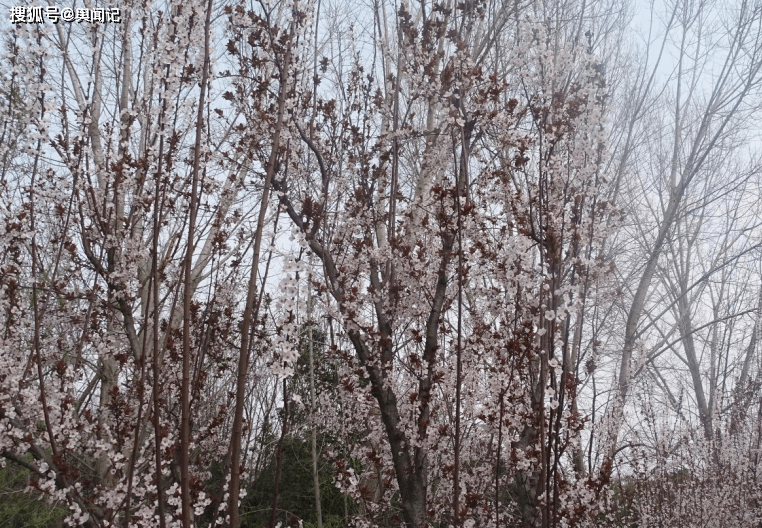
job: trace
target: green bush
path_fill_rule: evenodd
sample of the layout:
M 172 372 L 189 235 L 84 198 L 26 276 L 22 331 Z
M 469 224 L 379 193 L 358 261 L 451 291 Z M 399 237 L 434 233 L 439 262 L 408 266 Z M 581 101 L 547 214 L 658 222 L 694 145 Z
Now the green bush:
M 62 526 L 63 519 L 67 514 L 68 509 L 62 506 L 50 505 L 44 500 L 39 498 L 39 493 L 27 491 L 29 475 L 29 470 L 13 464 L 9 464 L 0 469 L 0 528 L 52 528 Z
M 317 522 L 315 507 L 310 444 L 308 440 L 297 438 L 288 438 L 284 443 L 284 450 L 282 466 L 277 520 L 284 526 L 288 526 L 287 512 L 303 520 L 303 528 L 316 528 Z M 242 503 L 242 528 L 261 528 L 268 525 L 274 488 L 274 478 L 276 462 L 274 455 L 259 476 L 247 486 L 247 494 Z M 332 482 L 331 473 L 333 468 L 323 460 L 319 460 L 319 473 L 323 528 L 338 528 L 344 526 L 344 497 Z M 349 514 L 355 514 L 356 510 L 352 500 L 348 499 Z

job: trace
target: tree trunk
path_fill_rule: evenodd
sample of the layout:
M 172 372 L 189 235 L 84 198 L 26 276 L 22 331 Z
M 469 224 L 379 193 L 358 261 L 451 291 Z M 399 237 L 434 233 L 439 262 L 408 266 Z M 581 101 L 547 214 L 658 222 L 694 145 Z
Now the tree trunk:
M 316 428 L 313 422 L 311 429 L 311 451 L 313 482 L 316 508 L 317 528 L 322 528 L 322 517 L 317 453 L 316 442 Z M 314 368 L 313 334 L 312 327 L 312 305 L 311 288 L 308 293 L 308 308 L 310 315 L 310 319 L 308 329 L 308 340 L 310 387 L 311 412 L 314 419 L 316 411 L 315 379 Z

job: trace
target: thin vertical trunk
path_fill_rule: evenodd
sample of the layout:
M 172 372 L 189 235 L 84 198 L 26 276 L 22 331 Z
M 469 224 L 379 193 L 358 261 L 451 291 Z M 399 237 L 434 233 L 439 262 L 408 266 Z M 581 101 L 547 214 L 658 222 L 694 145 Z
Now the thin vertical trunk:
M 601 470 L 602 481 L 606 482 L 610 479 L 617 442 L 619 428 L 621 424 L 623 408 L 628 395 L 631 379 L 631 361 L 638 334 L 637 330 L 640 319 L 645 307 L 646 297 L 651 285 L 661 253 L 674 223 L 688 180 L 671 190 L 669 202 L 656 239 L 653 244 L 652 248 L 634 295 L 628 314 L 625 327 L 625 336 L 618 378 L 616 399 L 612 413 L 613 423 L 608 444 L 607 454 Z
M 744 360 L 740 375 L 733 392 L 733 409 L 731 413 L 730 428 L 730 433 L 736 435 L 744 418 L 753 393 L 747 386 L 748 376 L 750 367 L 757 345 L 760 327 L 762 323 L 762 288 L 759 295 L 755 323 L 753 328 L 749 343 L 746 349 Z
M 159 290 L 159 234 L 162 223 L 161 207 L 163 206 L 162 189 L 163 164 L 165 157 L 164 153 L 165 121 L 167 104 L 165 94 L 161 94 L 161 112 L 159 116 L 159 141 L 157 170 L 154 179 L 154 198 L 152 224 L 151 281 L 153 305 L 152 318 L 152 359 L 151 363 L 152 379 L 152 423 L 154 431 L 154 476 L 156 483 L 159 520 L 159 528 L 165 528 L 166 524 L 164 507 L 165 503 L 163 485 L 161 443 L 162 439 L 161 428 L 160 337 Z M 168 64 L 165 69 L 165 75 L 169 70 Z M 166 91 L 166 74 L 164 87 Z
M 131 518 L 131 512 L 133 493 L 134 473 L 144 434 L 142 427 L 145 394 L 147 333 L 143 332 L 139 350 L 133 349 L 133 354 L 136 354 L 139 368 L 139 379 L 137 383 L 138 403 L 137 416 L 135 422 L 132 447 L 128 472 L 126 505 L 125 506 L 125 522 L 128 526 Z M 131 20 L 129 15 L 125 22 L 122 41 L 123 55 L 121 94 L 119 107 L 122 112 L 122 131 L 120 139 L 120 158 L 123 158 L 129 138 L 129 129 L 132 119 L 127 111 L 129 104 L 129 95 L 131 91 L 132 70 L 131 43 Z M 143 322 L 144 328 L 148 328 L 149 306 L 151 302 L 157 304 L 151 296 L 151 290 L 148 289 L 144 305 Z M 151 279 L 155 280 L 157 276 L 153 275 Z
M 461 525 L 459 500 L 460 492 L 460 465 L 461 443 L 461 411 L 462 367 L 462 299 L 463 265 L 462 242 L 462 224 L 460 198 L 466 195 L 464 184 L 466 161 L 465 143 L 463 145 L 462 162 L 455 193 L 457 217 L 458 257 L 457 288 L 457 329 L 456 362 L 455 429 L 455 444 L 453 482 L 453 523 L 456 528 Z
M 504 414 L 504 398 L 505 392 L 501 389 L 499 409 L 498 434 L 496 459 L 495 474 L 495 528 L 499 528 L 500 524 L 500 469 L 502 445 L 503 438 L 502 434 Z
M 282 470 L 283 448 L 284 440 L 288 432 L 288 405 L 287 380 L 283 379 L 283 398 L 284 406 L 281 433 L 278 443 L 276 454 L 276 466 L 274 478 L 274 487 L 273 496 L 271 502 L 271 506 L 269 528 L 275 528 L 277 516 L 280 488 L 280 479 Z
M 322 528 L 322 518 L 320 490 L 316 442 L 316 428 L 313 422 L 311 430 L 311 454 L 312 462 L 313 482 L 316 508 L 317 528 Z M 314 420 L 316 408 L 314 361 L 312 320 L 311 315 L 312 307 L 311 288 L 308 293 L 308 308 L 310 312 L 310 319 L 308 329 L 308 345 L 310 372 L 310 396 L 311 412 Z
M 190 375 L 191 345 L 190 341 L 191 329 L 191 301 L 193 290 L 192 263 L 195 246 L 194 241 L 198 203 L 198 194 L 202 141 L 204 122 L 203 118 L 210 65 L 209 49 L 212 0 L 207 2 L 204 26 L 204 58 L 196 122 L 192 175 L 187 245 L 184 263 L 183 322 L 183 338 L 181 404 L 180 457 L 182 521 L 183 528 L 191 528 L 190 451 Z
M 236 388 L 236 402 L 230 448 L 229 446 L 231 470 L 228 507 L 231 528 L 237 528 L 240 524 L 240 516 L 238 501 L 240 495 L 241 451 L 242 447 L 243 411 L 246 392 L 246 383 L 249 365 L 249 360 L 251 331 L 258 314 L 259 304 L 257 300 L 257 276 L 262 239 L 271 188 L 280 146 L 280 141 L 284 118 L 287 87 L 289 80 L 288 72 L 291 61 L 291 52 L 289 48 L 280 70 L 280 82 L 277 120 L 273 134 L 273 142 L 267 164 L 264 185 L 254 238 L 254 247 L 246 301 L 241 330 L 241 348 L 239 354 Z
M 681 284 L 682 288 L 681 292 L 681 296 L 678 302 L 678 326 L 692 381 L 696 402 L 699 412 L 699 416 L 703 426 L 705 439 L 710 442 L 713 436 L 712 413 L 712 409 L 708 407 L 707 401 L 702 381 L 699 362 L 693 337 L 693 330 L 688 305 L 687 293 L 684 288 L 685 284 Z
M 160 410 L 161 394 L 159 352 L 159 329 L 160 325 L 158 303 L 159 288 L 158 257 L 158 243 L 161 221 L 159 208 L 161 203 L 160 197 L 164 140 L 164 135 L 160 134 L 159 163 L 155 180 L 155 195 L 153 217 L 152 258 L 151 271 L 153 306 L 152 349 L 152 388 L 155 467 L 154 471 L 156 482 L 159 519 L 159 528 L 165 528 L 164 500 L 162 478 L 161 433 Z M 161 128 L 163 133 L 163 122 Z

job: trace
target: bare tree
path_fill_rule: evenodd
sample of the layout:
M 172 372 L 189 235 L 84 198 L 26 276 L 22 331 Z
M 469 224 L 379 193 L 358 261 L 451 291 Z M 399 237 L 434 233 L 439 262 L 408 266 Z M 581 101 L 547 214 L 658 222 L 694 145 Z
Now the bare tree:
M 660 295 L 654 280 L 671 247 L 677 249 L 680 244 L 690 244 L 697 231 L 682 233 L 680 226 L 688 222 L 699 230 L 701 222 L 693 223 L 692 215 L 717 199 L 716 194 L 735 190 L 742 184 L 743 176 L 723 179 L 715 172 L 731 155 L 733 146 L 744 132 L 743 122 L 755 112 L 760 78 L 759 34 L 760 14 L 758 7 L 743 1 L 722 24 L 711 18 L 707 6 L 688 2 L 674 2 L 666 13 L 662 40 L 658 47 L 657 60 L 650 68 L 641 70 L 635 81 L 636 96 L 616 171 L 617 193 L 628 184 L 621 177 L 629 171 L 641 180 L 632 179 L 628 196 L 638 198 L 645 208 L 631 211 L 633 215 L 648 219 L 649 224 L 639 223 L 645 258 L 632 267 L 622 266 L 634 279 L 634 288 L 626 306 L 626 321 L 618 379 L 618 393 L 611 406 L 612 428 L 602 473 L 610 475 L 612 461 L 617 449 L 617 433 L 633 376 L 633 355 L 636 345 L 659 317 L 656 312 L 650 312 L 649 295 Z M 687 315 L 691 284 L 684 280 L 668 304 L 678 311 L 676 328 L 683 337 L 689 369 L 698 376 L 699 363 L 692 342 L 693 333 Z M 693 384 L 707 434 L 710 430 L 711 410 L 698 380 L 695 376 Z M 642 156 L 636 143 L 638 126 L 650 126 L 652 137 L 645 136 Z M 665 106 L 652 106 L 660 100 L 671 109 L 669 114 L 645 118 L 654 110 Z M 682 251 L 682 269 L 692 272 L 693 259 Z M 668 46 L 675 41 L 675 64 L 668 64 Z M 723 269 L 723 262 L 717 262 L 712 272 Z M 726 255 L 728 263 L 734 262 L 736 256 Z M 720 68 L 711 69 L 719 57 Z M 713 274 L 707 273 L 700 278 L 705 281 Z

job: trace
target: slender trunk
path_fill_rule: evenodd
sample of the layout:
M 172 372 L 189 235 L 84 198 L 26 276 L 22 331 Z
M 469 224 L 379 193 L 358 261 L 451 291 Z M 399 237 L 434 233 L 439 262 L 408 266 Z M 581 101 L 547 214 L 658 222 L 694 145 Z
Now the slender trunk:
M 499 528 L 500 524 L 500 472 L 501 456 L 503 436 L 502 435 L 502 428 L 504 416 L 504 392 L 501 389 L 499 409 L 498 434 L 496 459 L 495 474 L 495 528 Z
M 749 343 L 746 349 L 743 366 L 739 377 L 733 392 L 733 408 L 731 413 L 730 432 L 733 435 L 737 434 L 740 426 L 746 415 L 746 410 L 754 393 L 747 386 L 748 376 L 752 358 L 753 358 L 757 345 L 760 326 L 762 323 L 762 290 L 760 290 L 755 323 L 752 332 Z
M 238 504 L 240 489 L 241 457 L 244 401 L 246 396 L 246 383 L 249 365 L 249 361 L 251 330 L 258 316 L 259 306 L 257 302 L 257 276 L 262 239 L 271 188 L 280 147 L 280 141 L 284 118 L 287 87 L 289 80 L 288 71 L 291 60 L 291 52 L 289 48 L 280 71 L 280 87 L 277 118 L 270 155 L 267 164 L 263 191 L 254 239 L 254 246 L 245 307 L 241 329 L 241 346 L 237 371 L 236 394 L 236 402 L 230 448 L 230 478 L 228 511 L 230 516 L 230 528 L 237 528 L 240 524 L 240 514 Z
M 678 326 L 692 381 L 696 402 L 699 412 L 699 416 L 703 426 L 705 439 L 710 442 L 713 436 L 712 415 L 712 409 L 708 406 L 700 371 L 700 366 L 693 337 L 693 330 L 688 305 L 688 300 L 686 296 L 685 285 L 681 283 L 681 297 L 678 301 Z
M 316 438 L 316 427 L 313 422 L 311 430 L 311 454 L 312 462 L 313 482 L 316 508 L 317 528 L 322 528 L 322 517 L 317 455 Z M 310 372 L 310 396 L 311 412 L 314 420 L 316 409 L 315 380 L 314 367 L 313 334 L 312 327 L 311 312 L 310 319 L 308 330 L 308 345 Z M 311 311 L 312 307 L 311 288 L 308 293 L 308 309 Z
M 659 258 L 670 231 L 677 215 L 678 207 L 683 195 L 686 185 L 682 184 L 672 191 L 666 212 L 639 283 L 629 310 L 625 328 L 625 337 L 618 379 L 618 388 L 612 414 L 613 421 L 608 442 L 607 454 L 601 470 L 601 481 L 605 483 L 610 479 L 617 442 L 618 434 L 622 419 L 623 408 L 628 395 L 631 378 L 631 360 L 638 334 L 637 329 L 639 321 L 645 306 L 646 296 L 656 271 Z
M 281 433 L 278 443 L 276 454 L 276 466 L 274 478 L 274 489 L 271 504 L 269 527 L 274 528 L 276 523 L 278 508 L 280 479 L 282 470 L 283 448 L 284 440 L 288 432 L 288 405 L 287 380 L 283 379 L 283 399 L 284 403 L 283 418 Z
M 162 479 L 161 431 L 160 410 L 161 396 L 159 350 L 159 328 L 160 324 L 158 304 L 159 287 L 158 258 L 158 244 L 161 221 L 159 196 L 160 192 L 164 143 L 163 133 L 160 137 L 159 154 L 159 164 L 155 180 L 155 196 L 153 216 L 153 230 L 151 275 L 153 294 L 152 365 L 152 389 L 155 466 L 154 472 L 156 481 L 159 519 L 159 528 L 165 528 L 164 497 Z
M 183 340 L 181 402 L 180 459 L 182 515 L 182 528 L 191 528 L 190 455 L 190 376 L 191 344 L 190 340 L 191 330 L 191 301 L 193 290 L 192 263 L 195 246 L 194 241 L 198 203 L 198 194 L 202 141 L 204 122 L 203 118 L 210 65 L 209 49 L 212 0 L 208 0 L 205 18 L 204 62 L 200 85 L 200 90 L 196 122 L 192 175 L 187 245 L 184 264 L 183 323 Z
M 457 288 L 457 320 L 456 371 L 455 432 L 453 484 L 453 523 L 456 528 L 461 525 L 459 500 L 460 492 L 460 465 L 461 443 L 461 415 L 462 363 L 462 310 L 463 268 L 462 241 L 462 224 L 460 199 L 461 195 L 465 196 L 465 189 L 463 185 L 466 164 L 465 160 L 466 155 L 464 143 L 461 169 L 456 186 L 457 191 L 455 194 L 457 215 L 458 261 Z
M 161 132 L 159 136 L 158 161 L 157 169 L 154 179 L 154 196 L 152 226 L 151 280 L 153 305 L 152 310 L 152 359 L 151 363 L 152 377 L 152 423 L 154 431 L 154 477 L 156 482 L 159 523 L 159 528 L 165 528 L 166 524 L 165 513 L 165 504 L 162 473 L 162 452 L 161 445 L 162 439 L 161 422 L 160 337 L 159 289 L 159 235 L 162 223 L 162 181 L 165 155 L 164 133 L 167 102 L 164 93 L 161 97 L 161 112 L 159 116 L 159 128 Z M 169 66 L 165 67 L 165 73 L 169 72 Z M 164 87 L 166 91 L 166 74 Z

